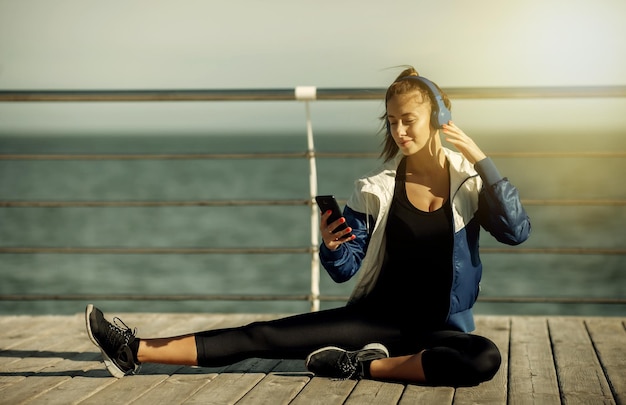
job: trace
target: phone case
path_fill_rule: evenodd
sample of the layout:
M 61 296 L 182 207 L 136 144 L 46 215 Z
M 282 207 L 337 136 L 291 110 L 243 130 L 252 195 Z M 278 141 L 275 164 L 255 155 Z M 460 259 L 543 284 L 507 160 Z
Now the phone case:
M 332 195 L 323 195 L 321 196 L 316 196 L 315 199 L 317 203 L 321 213 L 323 213 L 329 210 L 332 212 L 327 222 L 331 223 L 338 219 L 342 217 L 342 213 L 340 208 L 334 196 Z M 347 228 L 347 224 L 343 223 L 338 226 L 333 232 L 335 232 Z

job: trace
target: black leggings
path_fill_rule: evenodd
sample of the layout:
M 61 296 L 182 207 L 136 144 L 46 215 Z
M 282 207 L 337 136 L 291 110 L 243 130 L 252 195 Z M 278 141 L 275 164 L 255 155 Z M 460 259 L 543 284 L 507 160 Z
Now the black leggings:
M 228 365 L 252 357 L 272 359 L 304 359 L 311 352 L 325 346 L 338 346 L 348 350 L 357 350 L 369 343 L 382 343 L 387 347 L 392 357 L 419 353 L 424 350 L 422 361 L 427 383 L 436 385 L 462 386 L 479 384 L 492 378 L 499 368 L 501 360 L 499 351 L 493 342 L 483 337 L 450 330 L 420 331 L 408 330 L 394 322 L 377 317 L 357 305 L 303 314 L 265 322 L 256 322 L 241 327 L 204 331 L 195 334 L 199 366 L 219 366 Z

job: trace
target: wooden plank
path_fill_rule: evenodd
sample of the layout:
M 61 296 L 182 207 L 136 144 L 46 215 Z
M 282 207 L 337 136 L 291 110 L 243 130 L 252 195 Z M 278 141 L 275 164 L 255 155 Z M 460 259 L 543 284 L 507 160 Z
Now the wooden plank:
M 281 360 L 250 358 L 226 367 L 223 372 L 246 373 L 262 373 L 266 374 L 272 371 Z
M 58 376 L 54 377 L 48 376 L 38 376 L 29 376 L 23 384 L 22 382 L 14 384 L 7 389 L 1 391 L 1 400 L 3 404 L 20 404 L 37 397 L 53 389 L 57 386 L 71 379 L 71 376 Z
M 562 402 L 576 404 L 614 403 L 614 399 L 597 357 L 589 336 L 581 318 L 550 318 L 548 322 L 552 343 L 560 389 Z
M 603 368 L 607 376 L 615 398 L 616 402 L 620 404 L 626 404 L 626 331 L 625 326 L 626 318 L 619 318 L 591 318 L 584 321 L 587 327 Z
M 114 383 L 118 380 L 110 375 L 106 369 L 102 367 L 100 355 L 88 352 L 83 352 L 41 370 L 35 375 L 42 376 L 52 376 L 67 375 L 73 377 L 36 398 L 35 403 L 76 403 L 88 398 L 109 385 Z
M 209 383 L 203 386 L 188 399 L 184 403 L 188 405 L 228 405 L 233 404 L 240 400 L 244 395 L 262 380 L 266 375 L 262 373 L 222 373 L 217 376 Z
M 168 378 L 141 397 L 136 401 L 132 405 L 143 405 L 166 404 L 170 405 L 181 404 L 191 397 L 214 378 L 218 375 L 216 374 L 209 374 L 200 373 L 196 374 L 180 374 L 174 375 Z
M 35 376 L 41 376 L 56 377 L 60 376 L 81 377 L 90 377 L 102 381 L 102 377 L 110 377 L 109 373 L 101 366 L 99 359 L 97 359 L 90 353 L 84 353 L 76 356 L 69 357 L 57 363 L 51 364 L 39 370 L 27 371 L 20 372 L 12 371 L 2 372 L 2 377 L 0 377 L 0 398 L 2 398 L 2 390 L 7 389 L 17 389 L 18 385 L 12 385 L 19 383 L 28 384 L 28 378 Z
M 510 333 L 510 318 L 499 316 L 484 316 L 476 319 L 476 324 L 477 328 L 475 333 L 490 339 L 496 344 L 500 351 L 502 359 L 501 367 L 492 380 L 483 383 L 474 387 L 465 387 L 457 388 L 454 400 L 454 404 L 503 404 L 507 402 L 508 364 L 508 353 Z
M 264 378 L 247 394 L 242 398 L 241 403 L 262 403 L 270 399 L 276 403 L 288 403 L 297 395 L 313 376 L 306 368 L 303 360 L 281 360 L 274 366 L 269 374 Z M 262 399 L 267 393 L 267 400 Z M 274 386 L 280 385 L 278 389 Z M 267 362 L 271 360 L 264 360 Z
M 151 375 L 146 375 L 140 374 L 138 375 L 128 376 L 117 380 L 85 399 L 81 404 L 92 404 L 96 405 L 103 404 L 126 404 L 137 400 L 154 388 L 160 384 L 170 376 L 161 374 Z
M 94 375 L 86 376 L 77 376 L 70 379 L 65 379 L 60 383 L 56 385 L 42 394 L 31 398 L 27 403 L 30 405 L 41 404 L 64 404 L 77 403 L 91 396 L 96 392 L 117 381 L 114 377 L 105 376 L 103 370 L 100 370 L 100 377 L 94 378 Z M 48 378 L 52 381 L 60 377 Z
M 19 316 L 15 315 L 0 315 L 0 339 L 7 333 L 11 330 L 19 327 Z
M 33 403 L 47 403 L 52 402 L 63 403 L 73 401 L 77 394 L 75 390 L 67 390 L 61 389 L 66 383 L 73 380 L 71 377 L 82 372 L 82 370 L 75 370 L 75 366 L 85 359 L 94 359 L 94 354 L 86 352 L 90 344 L 77 330 L 78 317 L 66 317 L 62 319 L 45 317 L 59 325 L 45 327 L 37 341 L 28 340 L 25 345 L 14 346 L 13 350 L 19 348 L 21 359 L 2 368 L 3 372 L 13 376 L 16 383 L 3 390 L 1 396 L 8 403 L 18 403 L 26 401 Z M 101 384 L 102 380 L 89 379 L 90 382 Z M 37 322 L 37 318 L 33 317 L 33 322 Z M 70 397 L 68 401 L 62 399 Z
M 308 375 L 302 375 L 300 362 L 284 362 L 274 359 L 267 359 L 251 358 L 231 365 L 224 368 L 224 374 L 229 373 L 248 373 L 258 375 L 260 372 L 261 378 L 254 384 L 261 386 L 253 393 L 242 393 L 239 388 L 232 392 L 226 392 L 226 397 L 238 397 L 238 400 L 250 403 L 249 401 L 259 401 L 262 393 L 266 392 L 269 389 L 275 389 L 281 391 L 275 395 L 273 393 L 270 397 L 277 401 L 291 399 L 297 394 L 310 378 Z M 276 368 L 281 372 L 274 374 L 268 374 Z M 275 387 L 279 383 L 284 385 L 281 390 Z M 293 373 L 294 367 L 299 372 Z M 250 387 L 251 390 L 257 389 Z
M 264 378 L 241 399 L 237 404 L 240 405 L 251 405 L 266 404 L 270 405 L 287 404 L 295 397 L 310 380 L 309 376 L 295 375 L 288 375 L 271 373 Z
M 312 379 L 313 374 L 306 369 L 305 360 L 298 360 L 290 359 L 288 360 L 282 360 L 270 371 L 275 374 L 280 373 L 287 375 L 293 375 L 298 374 L 307 376 Z
M 1 316 L 2 321 L 0 324 L 2 327 L 0 330 L 0 343 L 6 338 L 10 338 L 12 335 L 15 339 L 15 335 L 21 334 L 24 329 L 28 327 L 35 327 L 32 323 L 33 316 Z M 24 336 L 17 336 L 19 341 Z
M 292 402 L 292 405 L 339 405 L 344 403 L 358 382 L 354 380 L 338 380 L 319 377 L 313 377 L 310 381 Z
M 58 373 L 51 374 L 43 371 L 47 368 L 79 355 L 89 346 L 68 322 L 63 322 L 55 319 L 54 324 L 49 324 L 47 328 L 43 330 L 44 336 L 38 339 L 28 339 L 17 345 L 13 345 L 11 350 L 3 351 L 0 357 L 0 391 L 5 389 L 20 390 L 19 383 L 26 383 L 26 377 L 46 375 L 57 376 L 63 375 Z M 51 329 L 59 331 L 52 336 L 46 336 L 45 332 Z M 75 318 L 71 317 L 67 319 L 75 322 Z M 36 321 L 36 317 L 28 323 Z
M 512 318 L 509 366 L 509 404 L 514 405 L 537 404 L 537 405 L 560 404 L 561 402 L 558 384 L 548 329 L 547 320 L 542 317 L 516 317 Z
M 370 380 L 360 380 L 344 404 L 348 405 L 377 404 L 396 404 L 401 397 L 404 390 L 404 385 L 402 384 L 385 382 Z
M 441 405 L 452 404 L 455 394 L 455 389 L 451 387 L 433 387 L 413 385 L 407 385 L 399 402 L 399 405 L 420 404 L 434 404 Z
M 52 317 L 48 316 L 44 317 L 40 317 L 24 316 L 19 318 L 21 322 L 12 322 L 0 337 L 0 350 L 4 351 L 15 348 L 19 346 L 29 345 L 36 346 L 46 342 L 47 339 L 41 339 L 64 333 L 67 327 L 67 318 Z
M 48 315 L 33 316 L 29 315 L 21 315 L 19 316 L 10 316 L 6 325 L 0 332 L 0 338 L 10 337 L 20 339 L 28 338 L 34 335 L 45 334 L 47 329 L 51 327 L 62 325 L 68 316 Z
M 48 344 L 43 344 L 38 348 L 30 347 L 19 351 L 20 360 L 3 366 L 2 369 L 8 371 L 16 373 L 36 372 L 42 369 L 69 357 L 75 356 L 85 351 L 90 347 L 88 343 L 82 336 L 77 335 L 71 336 L 68 335 L 64 336 L 59 336 L 53 340 L 44 340 Z

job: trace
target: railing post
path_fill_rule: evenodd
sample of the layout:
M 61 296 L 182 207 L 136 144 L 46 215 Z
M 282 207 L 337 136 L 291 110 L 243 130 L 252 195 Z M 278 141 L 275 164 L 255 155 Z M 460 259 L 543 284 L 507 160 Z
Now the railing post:
M 317 207 L 314 198 L 317 194 L 317 176 L 315 150 L 313 136 L 309 101 L 316 99 L 317 87 L 309 86 L 298 86 L 295 90 L 295 96 L 297 100 L 304 101 L 305 105 L 307 137 L 307 157 L 309 164 L 309 187 L 311 215 L 310 217 L 312 254 L 311 261 L 311 290 L 310 294 L 311 308 L 312 312 L 319 311 L 320 307 L 320 290 L 319 286 L 320 278 L 320 272 L 319 259 L 317 247 L 319 242 L 319 216 Z

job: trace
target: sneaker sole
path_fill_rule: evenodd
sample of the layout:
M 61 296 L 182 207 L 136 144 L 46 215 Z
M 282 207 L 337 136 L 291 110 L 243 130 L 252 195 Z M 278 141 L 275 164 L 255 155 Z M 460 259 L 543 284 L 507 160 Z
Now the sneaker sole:
M 384 358 L 388 358 L 389 354 L 388 349 L 383 345 L 379 343 L 372 343 L 363 347 L 362 349 L 358 350 L 357 359 L 360 361 L 367 361 L 371 360 L 380 359 L 380 352 L 384 353 Z
M 122 370 L 118 368 L 110 358 L 101 347 L 95 338 L 91 330 L 90 320 L 90 316 L 94 309 L 94 307 L 91 303 L 86 308 L 85 315 L 86 329 L 89 337 L 93 344 L 99 348 L 101 352 L 103 357 L 103 361 L 107 369 L 111 375 L 117 378 L 123 378 L 126 374 Z
M 385 355 L 384 357 L 388 358 L 389 354 L 388 349 L 383 345 L 379 343 L 372 343 L 365 346 L 361 349 L 354 351 L 348 351 L 344 349 L 334 346 L 330 346 L 319 349 L 309 354 L 306 359 L 305 365 L 307 368 L 311 358 L 315 355 L 321 352 L 329 350 L 336 350 L 343 351 L 349 353 L 358 353 L 356 358 L 360 361 L 367 361 L 371 360 L 380 359 L 380 354 L 382 351 Z

